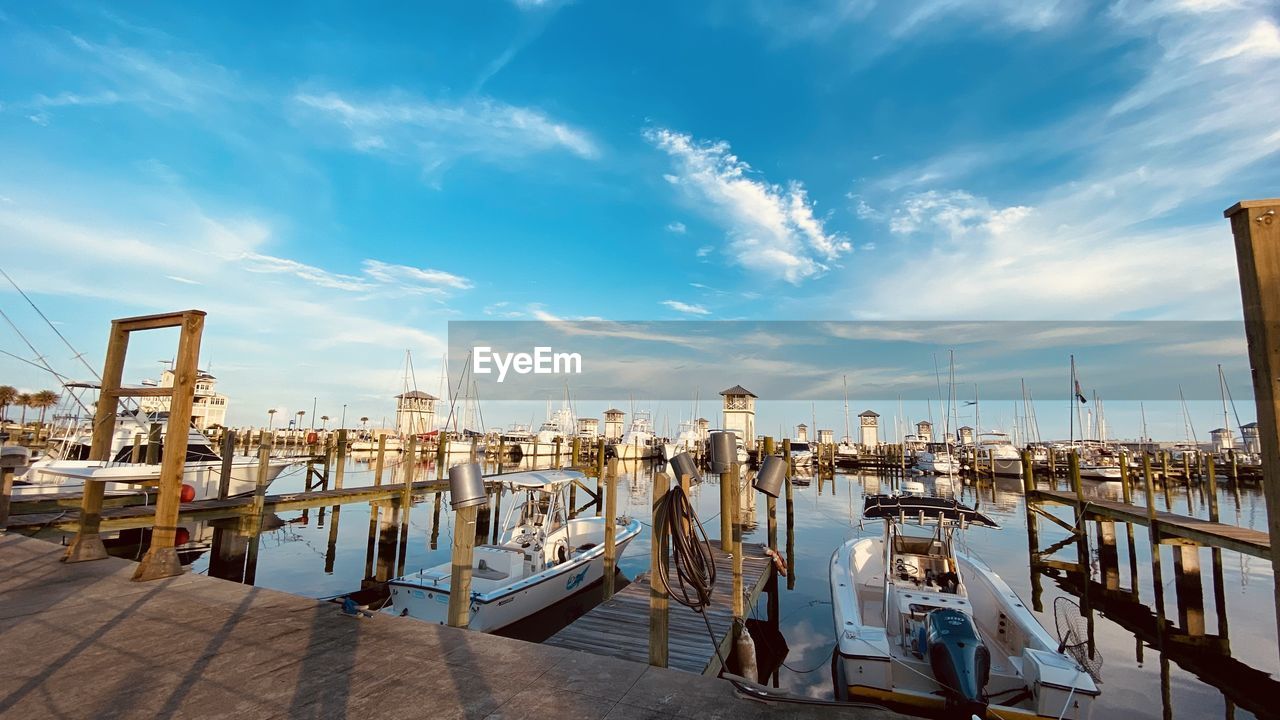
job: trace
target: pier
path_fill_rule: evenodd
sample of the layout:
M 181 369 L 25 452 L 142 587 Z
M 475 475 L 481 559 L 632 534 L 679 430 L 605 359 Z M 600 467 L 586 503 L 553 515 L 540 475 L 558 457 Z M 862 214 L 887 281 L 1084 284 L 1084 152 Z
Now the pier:
M 9 534 L 0 537 L 0 627 L 8 670 L 0 680 L 0 716 L 80 718 L 98 717 L 201 718 L 227 717 L 300 718 L 326 717 L 583 718 L 894 718 L 890 713 L 868 708 L 817 706 L 745 698 L 727 682 L 668 669 L 389 616 L 347 616 L 334 604 L 192 574 L 141 583 L 129 581 L 137 564 L 115 558 L 72 564 L 57 562 L 64 549 L 53 544 Z
M 624 589 L 548 639 L 545 644 L 641 663 L 649 662 L 650 606 L 650 585 L 648 575 L 635 580 Z M 672 603 L 669 612 L 668 668 L 715 676 L 721 671 L 720 656 L 727 660 L 731 651 L 733 615 L 731 602 L 733 577 L 732 558 L 713 540 L 713 552 L 717 571 L 714 597 L 719 603 L 705 611 L 706 619 L 683 605 Z M 753 606 L 773 576 L 772 562 L 764 553 L 764 545 L 743 545 L 743 581 L 748 606 Z M 715 645 L 708 635 L 707 623 L 716 637 Z

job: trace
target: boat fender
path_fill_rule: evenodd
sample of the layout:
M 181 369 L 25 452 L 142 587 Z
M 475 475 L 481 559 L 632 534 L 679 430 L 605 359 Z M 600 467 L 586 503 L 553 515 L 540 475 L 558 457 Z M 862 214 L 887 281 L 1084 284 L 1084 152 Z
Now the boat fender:
M 196 496 L 196 491 L 193 485 L 182 483 L 180 491 L 180 502 L 185 503 L 193 502 Z
M 557 542 L 556 553 L 557 562 L 562 563 L 567 562 L 569 558 L 568 546 L 562 541 Z
M 309 432 L 306 438 L 307 444 L 314 444 L 318 443 L 319 437 L 318 433 L 314 432 Z

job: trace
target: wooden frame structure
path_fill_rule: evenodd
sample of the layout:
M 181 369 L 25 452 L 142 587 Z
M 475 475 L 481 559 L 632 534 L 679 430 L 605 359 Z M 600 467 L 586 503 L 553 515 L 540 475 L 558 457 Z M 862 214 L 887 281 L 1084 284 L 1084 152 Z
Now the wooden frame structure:
M 123 397 L 170 397 L 169 416 L 164 445 L 154 523 L 150 546 L 134 574 L 133 580 L 148 580 L 180 575 L 182 571 L 175 546 L 181 492 L 201 340 L 206 312 L 199 309 L 119 319 L 112 321 L 92 431 L 90 461 L 110 461 L 118 403 Z M 121 384 L 130 335 L 135 331 L 180 327 L 173 387 L 124 388 Z M 99 533 L 105 482 L 86 482 L 82 499 L 79 529 L 64 558 L 64 562 L 78 562 L 106 558 L 107 554 Z

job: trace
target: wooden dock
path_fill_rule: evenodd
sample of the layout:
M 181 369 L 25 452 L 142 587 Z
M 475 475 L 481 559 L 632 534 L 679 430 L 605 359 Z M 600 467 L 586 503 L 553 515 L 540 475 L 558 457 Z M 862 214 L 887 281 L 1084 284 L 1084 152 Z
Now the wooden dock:
M 557 720 L 700 718 L 798 718 L 802 720 L 892 719 L 901 716 L 862 707 L 827 707 L 745 698 L 727 681 L 381 614 L 369 618 L 345 616 L 335 604 L 192 574 L 144 582 L 130 581 L 136 564 L 119 558 L 72 564 L 59 563 L 63 547 L 9 533 L 0 537 L 0 631 L 6 670 L 0 677 L 0 717 L 27 718 L 306 718 L 547 718 Z
M 391 500 L 400 498 L 404 491 L 402 482 L 379 485 L 268 495 L 264 497 L 263 512 L 269 513 L 345 504 Z M 32 501 L 14 501 L 6 530 L 52 529 L 74 533 L 79 525 L 79 493 L 63 493 L 56 496 L 44 496 Z M 104 532 L 153 527 L 155 507 L 140 494 L 104 497 L 104 509 L 101 514 L 100 530 Z M 246 516 L 255 512 L 252 495 L 232 498 L 203 500 L 180 504 L 179 519 L 186 521 L 208 521 Z M 415 481 L 412 490 L 415 494 L 448 490 L 448 480 Z
M 648 663 L 650 584 L 647 576 L 637 579 L 607 601 L 593 609 L 547 640 L 544 644 L 640 663 Z M 705 611 L 706 618 L 679 603 L 670 601 L 668 667 L 698 674 L 719 675 L 720 664 L 716 651 L 718 644 L 721 656 L 728 658 L 732 636 L 732 557 L 720 549 L 719 541 L 712 541 L 716 570 L 716 582 L 712 606 Z M 772 562 L 764 553 L 764 545 L 744 544 L 743 567 L 743 584 L 747 608 L 752 607 L 772 575 Z M 706 630 L 708 621 L 717 640 L 713 643 Z
M 1265 559 L 1271 559 L 1271 547 L 1269 533 L 1158 510 L 1155 514 L 1156 529 L 1163 542 L 1175 544 L 1181 541 L 1212 547 L 1218 547 Z M 1145 526 L 1150 526 L 1147 507 L 1100 499 L 1089 499 L 1084 503 L 1083 512 L 1087 515 Z M 1050 490 L 1036 490 L 1031 492 L 1030 500 L 1051 503 L 1075 507 L 1079 502 L 1073 492 Z

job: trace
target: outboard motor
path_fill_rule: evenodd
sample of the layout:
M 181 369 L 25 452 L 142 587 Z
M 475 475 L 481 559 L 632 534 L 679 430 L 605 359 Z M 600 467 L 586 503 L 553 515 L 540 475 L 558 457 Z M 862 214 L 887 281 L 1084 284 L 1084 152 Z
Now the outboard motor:
M 978 635 L 971 617 L 956 609 L 937 609 L 928 613 L 923 630 L 928 657 L 935 679 L 945 688 L 946 706 L 949 715 L 966 718 L 985 717 L 988 703 L 985 692 L 990 672 L 990 654 Z

